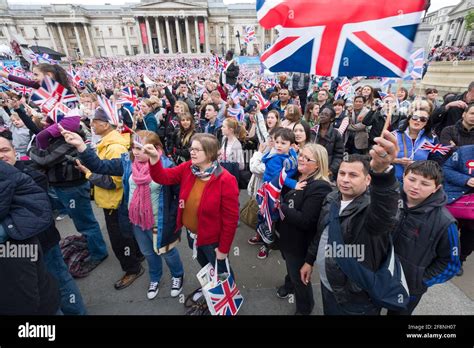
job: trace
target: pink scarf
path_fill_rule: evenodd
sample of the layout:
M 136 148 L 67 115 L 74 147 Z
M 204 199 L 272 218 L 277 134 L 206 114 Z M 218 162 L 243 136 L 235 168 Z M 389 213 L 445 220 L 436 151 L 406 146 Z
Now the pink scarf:
M 137 187 L 133 193 L 129 208 L 129 217 L 131 222 L 144 230 L 150 230 L 155 224 L 152 205 L 150 184 L 152 180 L 150 174 L 148 162 L 142 162 L 134 161 L 132 164 L 132 177 Z

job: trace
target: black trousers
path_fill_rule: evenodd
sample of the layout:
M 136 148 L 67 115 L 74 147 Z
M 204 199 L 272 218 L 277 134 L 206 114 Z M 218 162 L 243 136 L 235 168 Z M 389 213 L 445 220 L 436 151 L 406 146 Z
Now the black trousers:
M 406 315 L 411 315 L 414 310 L 420 301 L 422 297 L 423 293 L 419 295 L 414 295 L 410 296 L 410 300 L 408 305 L 406 309 L 402 311 L 396 311 L 388 310 L 387 315 L 393 316 Z
M 474 249 L 474 220 L 467 220 L 459 219 L 458 222 L 459 228 L 461 232 L 460 239 L 460 256 L 461 262 L 466 261 L 466 258 L 471 254 Z
M 141 253 L 139 250 L 138 245 L 132 234 L 129 238 L 121 232 L 118 215 L 118 210 L 112 209 L 103 209 L 108 233 L 112 248 L 116 257 L 119 261 L 123 271 L 129 274 L 134 274 L 139 273 L 141 265 L 139 258 L 141 257 Z
M 314 307 L 314 299 L 312 285 L 311 283 L 305 284 L 301 281 L 300 272 L 301 267 L 305 264 L 305 260 L 304 256 L 299 256 L 293 255 L 282 250 L 282 254 L 285 260 L 287 270 L 287 274 L 285 277 L 285 287 L 287 291 L 294 292 L 296 305 L 296 311 L 301 314 L 306 315 L 310 315 Z

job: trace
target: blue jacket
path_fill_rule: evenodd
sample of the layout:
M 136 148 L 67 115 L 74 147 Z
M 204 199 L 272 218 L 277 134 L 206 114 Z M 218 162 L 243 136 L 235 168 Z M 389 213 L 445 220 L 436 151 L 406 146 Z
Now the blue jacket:
M 404 132 L 398 131 L 395 132 L 399 148 L 400 149 L 397 158 L 401 158 L 406 157 L 410 158 L 415 161 L 427 160 L 430 153 L 430 151 L 426 150 L 421 150 L 420 148 L 426 141 L 432 144 L 436 144 L 437 142 L 436 138 L 430 137 L 425 135 L 423 130 L 421 130 L 414 144 L 409 136 L 408 129 Z M 403 180 L 404 166 L 400 164 L 394 164 L 398 181 L 402 182 Z M 403 138 L 406 138 L 404 143 Z M 405 143 L 406 145 L 406 150 L 405 147 Z
M 287 176 L 285 180 L 284 185 L 292 189 L 296 188 L 297 180 L 292 179 L 295 175 L 297 171 L 297 155 L 294 149 L 291 148 L 289 154 L 279 154 L 272 152 L 267 153 L 263 156 L 262 161 L 265 165 L 265 170 L 263 178 L 263 182 L 270 182 L 277 176 L 279 175 L 284 167 L 286 170 Z
M 128 224 L 130 224 L 128 214 L 129 180 L 132 173 L 132 163 L 129 153 L 123 153 L 120 159 L 100 160 L 92 149 L 89 148 L 79 155 L 80 160 L 94 173 L 116 176 L 122 176 L 122 180 L 124 195 L 118 210 L 120 223 L 122 229 Z M 159 249 L 168 245 L 176 241 L 180 236 L 180 230 L 175 233 L 177 212 L 178 208 L 179 185 L 166 186 L 162 185 L 160 189 L 159 200 L 159 209 L 156 223 L 157 229 L 157 243 L 156 248 Z M 163 167 L 167 168 L 173 165 L 172 161 L 166 157 L 162 156 L 161 161 Z
M 444 175 L 445 176 L 444 187 L 445 191 L 448 196 L 448 203 L 451 203 L 460 198 L 465 194 L 470 193 L 474 193 L 474 189 L 468 186 L 467 187 L 467 182 L 470 178 L 474 178 L 474 171 L 472 168 L 470 173 L 467 165 L 468 161 L 474 160 L 474 145 L 460 146 L 457 151 L 445 163 L 443 167 Z
M 153 112 L 149 112 L 144 118 L 142 122 L 138 122 L 137 127 L 138 129 L 151 131 L 157 133 L 158 129 L 158 123 Z

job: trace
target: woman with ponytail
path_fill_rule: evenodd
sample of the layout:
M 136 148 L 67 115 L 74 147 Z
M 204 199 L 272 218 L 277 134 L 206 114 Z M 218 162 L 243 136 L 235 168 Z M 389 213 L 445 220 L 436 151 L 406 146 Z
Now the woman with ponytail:
M 162 275 L 162 255 L 170 270 L 172 277 L 171 296 L 176 297 L 182 292 L 184 272 L 179 253 L 176 247 L 180 239 L 180 230 L 176 228 L 176 217 L 178 209 L 178 199 L 179 187 L 175 185 L 164 186 L 153 181 L 150 172 L 149 157 L 144 150 L 144 146 L 148 145 L 162 152 L 163 146 L 157 134 L 150 131 L 138 131 L 133 138 L 131 153 L 124 153 L 120 159 L 100 160 L 92 149 L 87 148 L 81 137 L 75 133 L 67 131 L 62 132 L 66 141 L 77 148 L 81 162 L 93 173 L 122 177 L 124 195 L 119 210 L 121 224 L 131 223 L 134 235 L 141 251 L 148 263 L 150 282 L 147 294 L 148 300 L 155 298 L 159 290 L 159 285 Z M 160 163 L 165 168 L 171 167 L 173 162 L 165 156 L 160 156 Z

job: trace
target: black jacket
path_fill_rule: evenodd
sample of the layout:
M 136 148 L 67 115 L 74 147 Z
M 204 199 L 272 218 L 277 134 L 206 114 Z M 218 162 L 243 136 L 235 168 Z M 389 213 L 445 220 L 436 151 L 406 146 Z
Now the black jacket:
M 325 147 L 328 153 L 328 160 L 329 168 L 334 178 L 336 178 L 339 167 L 342 162 L 343 157 L 344 153 L 344 141 L 341 135 L 337 129 L 330 125 L 327 133 L 324 137 L 320 137 L 319 133 L 317 134 L 311 131 L 312 141 Z
M 183 138 L 180 134 L 180 129 L 177 129 L 173 134 L 171 139 L 169 148 L 168 152 L 172 157 L 177 166 L 178 165 L 189 160 L 190 160 L 190 154 L 189 150 L 191 143 L 189 140 L 187 144 L 183 144 Z M 193 135 L 195 133 L 193 130 Z
M 385 116 L 381 114 L 380 110 L 375 111 L 371 110 L 363 119 L 362 123 L 367 126 L 371 126 L 371 129 L 369 133 L 369 145 L 372 146 L 375 144 L 374 139 L 380 136 L 383 130 L 385 124 L 386 118 Z M 405 115 L 393 114 L 391 120 L 391 122 L 389 130 L 393 131 L 397 130 L 406 122 L 407 118 Z
M 341 229 L 345 244 L 358 244 L 364 246 L 364 259 L 361 264 L 374 271 L 379 269 L 381 264 L 386 259 L 389 242 L 389 236 L 396 224 L 399 195 L 399 185 L 395 176 L 395 170 L 393 169 L 388 173 L 376 174 L 371 172 L 372 179 L 370 188 L 363 194 L 352 201 L 342 212 L 340 216 Z M 338 303 L 351 302 L 366 302 L 370 300 L 369 295 L 349 279 L 339 268 L 334 258 L 326 257 L 325 264 L 327 277 Z M 312 265 L 316 259 L 319 243 L 323 232 L 329 222 L 330 204 L 334 202 L 339 205 L 342 198 L 340 192 L 336 191 L 328 195 L 323 205 L 318 224 L 318 232 L 309 247 L 306 257 L 306 262 Z
M 0 257 L 0 315 L 55 315 L 60 306 L 60 295 L 58 285 L 53 276 L 48 273 L 43 260 L 43 254 L 37 238 L 34 237 L 23 241 L 8 240 L 9 247 L 20 248 L 24 245 L 37 250 L 37 259 L 14 257 Z
M 37 168 L 45 173 L 48 179 L 49 184 L 54 187 L 74 187 L 85 183 L 86 181 L 84 174 L 74 167 L 76 166 L 75 161 L 68 160 L 67 155 L 73 158 L 77 157 L 78 153 L 75 147 L 67 143 L 62 136 L 51 140 L 47 149 L 41 150 L 34 146 L 30 149 L 29 155 L 31 159 L 35 164 Z
M 442 130 L 447 127 L 454 125 L 461 119 L 464 112 L 464 109 L 456 107 L 449 108 L 449 110 L 446 110 L 446 106 L 444 103 L 442 106 L 436 109 L 433 113 L 431 117 L 434 128 L 437 134 L 441 134 Z M 464 93 L 457 96 L 453 99 L 448 102 L 454 101 L 465 100 L 467 92 Z
M 13 166 L 3 161 L 0 161 L 0 222 L 7 233 L 10 237 L 14 237 L 19 240 L 23 240 L 39 234 L 49 228 L 53 222 L 50 202 L 47 193 L 35 183 L 31 177 L 21 172 Z
M 402 265 L 411 296 L 424 293 L 428 286 L 444 282 L 456 275 L 460 267 L 458 233 L 454 219 L 446 209 L 447 197 L 442 188 L 429 197 L 420 205 L 410 208 L 406 207 L 406 195 L 401 193 L 405 203 L 401 211 L 396 230 L 393 235 L 394 247 Z
M 48 182 L 46 176 L 40 172 L 30 167 L 29 164 L 32 164 L 28 161 L 18 161 L 14 164 L 16 168 L 25 174 L 29 175 L 35 182 L 41 188 L 47 193 L 48 189 Z M 38 235 L 42 250 L 46 253 L 49 249 L 58 244 L 61 238 L 53 219 L 53 222 L 50 227 Z
M 457 147 L 468 145 L 474 145 L 474 129 L 469 130 L 465 129 L 462 123 L 462 120 L 459 120 L 456 124 L 445 128 L 441 131 L 440 142 L 445 145 L 450 145 L 450 142 L 453 141 Z
M 280 249 L 285 253 L 291 254 L 298 257 L 305 258 L 307 250 L 317 231 L 317 224 L 323 202 L 327 194 L 331 192 L 331 186 L 327 181 L 311 179 L 303 190 L 291 190 L 285 186 L 282 192 L 282 199 L 281 210 L 285 216 L 284 220 L 277 221 L 276 229 L 280 235 Z
M 237 63 L 234 60 L 229 66 L 226 71 L 222 71 L 220 81 L 222 85 L 222 74 L 226 74 L 226 83 L 231 85 L 235 85 L 236 84 L 240 69 Z

